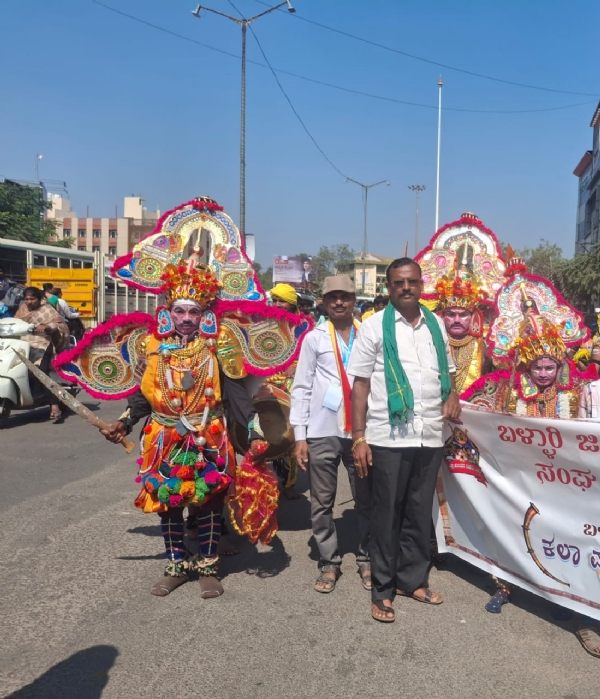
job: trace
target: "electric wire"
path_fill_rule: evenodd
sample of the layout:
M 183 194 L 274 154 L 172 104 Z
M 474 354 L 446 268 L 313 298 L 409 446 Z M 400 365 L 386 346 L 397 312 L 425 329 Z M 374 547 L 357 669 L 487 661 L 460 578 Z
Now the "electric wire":
M 291 100 L 282 85 L 275 71 L 271 65 L 253 28 L 251 24 L 247 24 L 248 28 L 252 34 L 262 55 L 264 60 L 271 72 L 279 88 L 291 109 L 305 132 L 316 148 L 327 162 L 338 174 L 347 180 L 347 177 L 335 164 L 327 155 L 311 133 L 293 104 Z M 243 18 L 243 16 L 231 0 L 228 0 L 229 3 L 238 14 Z
M 435 66 L 483 79 L 506 84 L 523 88 L 568 95 L 597 97 L 597 93 L 587 93 L 563 90 L 527 84 L 500 78 L 457 67 L 413 54 L 388 46 L 322 23 L 307 18 L 300 15 L 296 12 L 292 16 L 297 19 L 354 40 L 400 55 Z M 254 0 L 262 5 L 268 6 L 270 4 L 262 0 Z M 279 10 L 284 14 L 289 15 L 285 10 Z
M 272 67 L 247 58 L 247 62 L 260 67 L 270 69 L 275 72 L 318 85 L 344 92 L 382 101 L 408 106 L 433 110 L 438 110 L 438 105 L 414 102 L 367 92 L 334 84 L 282 69 Z M 122 11 L 98 0 L 92 0 L 92 2 L 112 12 L 174 37 L 233 58 L 240 60 L 240 55 L 208 44 Z M 552 107 L 516 110 L 483 110 L 452 107 L 442 107 L 442 111 L 478 114 L 525 114 L 549 112 L 579 107 L 595 103 L 596 99 L 572 104 Z

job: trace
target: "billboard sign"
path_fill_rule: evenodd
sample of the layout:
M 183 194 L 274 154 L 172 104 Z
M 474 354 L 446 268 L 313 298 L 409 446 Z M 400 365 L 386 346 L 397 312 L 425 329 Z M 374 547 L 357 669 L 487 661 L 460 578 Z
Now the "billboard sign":
M 301 257 L 274 256 L 273 265 L 273 283 L 286 283 L 294 285 L 305 286 L 315 281 L 315 276 L 310 259 Z

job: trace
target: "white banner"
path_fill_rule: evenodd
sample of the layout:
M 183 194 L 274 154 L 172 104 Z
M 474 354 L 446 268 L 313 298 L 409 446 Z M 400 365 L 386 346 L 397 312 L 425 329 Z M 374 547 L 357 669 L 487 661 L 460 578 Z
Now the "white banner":
M 600 421 L 544 419 L 492 413 L 463 404 L 462 424 L 446 426 L 445 458 L 438 481 L 439 512 L 435 507 L 439 551 L 452 553 L 474 565 L 515 585 L 583 614 L 600 620 Z

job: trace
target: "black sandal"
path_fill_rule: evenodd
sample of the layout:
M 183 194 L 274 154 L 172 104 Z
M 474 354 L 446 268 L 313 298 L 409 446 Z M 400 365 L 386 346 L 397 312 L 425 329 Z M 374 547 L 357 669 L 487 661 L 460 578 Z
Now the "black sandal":
M 378 610 L 384 612 L 389 615 L 391 614 L 391 618 L 389 617 L 383 618 L 376 616 L 372 611 L 371 615 L 373 619 L 382 623 L 393 623 L 395 620 L 395 611 L 393 608 L 385 606 L 382 600 L 373 600 L 372 603 Z

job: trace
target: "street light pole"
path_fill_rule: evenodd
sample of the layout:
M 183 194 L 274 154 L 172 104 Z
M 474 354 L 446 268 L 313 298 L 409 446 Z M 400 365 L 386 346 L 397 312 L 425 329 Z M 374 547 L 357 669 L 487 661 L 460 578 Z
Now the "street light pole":
M 36 180 L 39 184 L 40 183 L 39 172 L 39 164 L 40 160 L 44 157 L 40 154 L 36 152 L 35 170 L 36 176 Z
M 289 13 L 296 13 L 290 0 L 285 0 L 280 3 L 247 19 L 235 17 L 199 4 L 192 13 L 197 18 L 201 18 L 200 11 L 204 10 L 231 20 L 240 26 L 242 31 L 241 77 L 240 140 L 240 201 L 239 228 L 243 237 L 246 230 L 246 203 L 245 188 L 246 148 L 246 50 L 247 28 L 254 21 L 286 5 Z
M 351 178 L 347 177 L 346 180 L 354 183 L 363 188 L 364 218 L 363 245 L 362 260 L 363 260 L 362 281 L 362 289 L 363 295 L 365 290 L 365 272 L 367 248 L 367 224 L 368 202 L 368 190 L 382 184 L 390 185 L 389 180 L 384 180 L 368 185 L 361 183 Z
M 415 258 L 419 250 L 419 193 L 426 189 L 426 185 L 412 185 L 407 187 L 415 193 L 415 248 L 414 253 Z
M 443 82 L 441 74 L 438 83 L 438 130 L 437 153 L 436 189 L 436 199 L 435 222 L 435 232 L 437 232 L 439 225 L 439 200 L 440 178 L 441 139 L 441 129 L 442 107 L 442 92 Z

